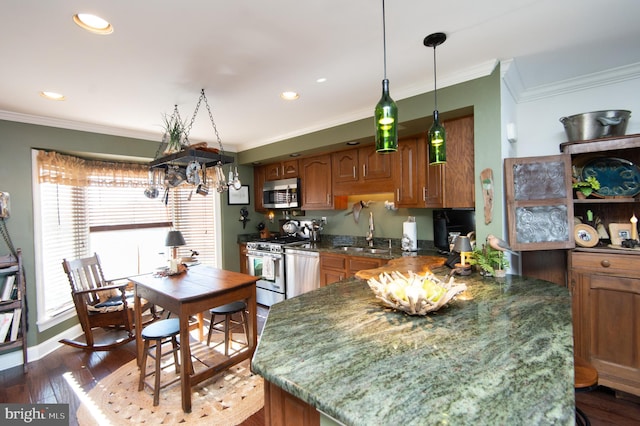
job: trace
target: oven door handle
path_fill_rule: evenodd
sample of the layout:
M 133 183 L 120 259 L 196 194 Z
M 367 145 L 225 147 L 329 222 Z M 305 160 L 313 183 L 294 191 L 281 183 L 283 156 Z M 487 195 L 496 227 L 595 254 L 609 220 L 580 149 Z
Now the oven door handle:
M 270 257 L 274 259 L 282 259 L 282 254 L 268 252 L 254 251 L 248 251 L 247 254 L 248 257 L 252 257 L 256 258 L 263 257 Z

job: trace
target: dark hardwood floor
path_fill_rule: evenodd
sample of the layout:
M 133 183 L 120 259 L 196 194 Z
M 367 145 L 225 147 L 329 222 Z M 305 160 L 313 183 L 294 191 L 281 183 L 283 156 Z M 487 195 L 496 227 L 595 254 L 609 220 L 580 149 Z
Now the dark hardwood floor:
M 0 403 L 69 403 L 70 425 L 77 425 L 75 414 L 80 405 L 80 401 L 73 388 L 65 378 L 65 374 L 72 372 L 79 380 L 78 385 L 87 393 L 102 379 L 121 366 L 135 358 L 135 343 L 131 342 L 114 350 L 105 352 L 91 352 L 63 346 L 40 360 L 29 362 L 28 373 L 23 374 L 22 366 L 0 371 Z M 627 395 L 618 398 L 613 391 L 603 386 L 593 391 L 576 395 L 577 404 L 588 416 L 593 426 L 615 425 L 620 426 L 640 425 L 640 398 Z M 243 422 L 242 426 L 261 426 L 265 424 L 263 409 Z M 268 309 L 259 307 L 258 327 L 261 331 Z

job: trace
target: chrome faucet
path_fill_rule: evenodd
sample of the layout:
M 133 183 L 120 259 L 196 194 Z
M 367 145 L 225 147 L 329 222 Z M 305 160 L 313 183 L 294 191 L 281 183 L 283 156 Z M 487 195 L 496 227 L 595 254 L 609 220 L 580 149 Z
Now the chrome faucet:
M 370 212 L 369 219 L 369 230 L 367 234 L 366 239 L 368 242 L 370 247 L 374 247 L 374 225 L 373 212 Z

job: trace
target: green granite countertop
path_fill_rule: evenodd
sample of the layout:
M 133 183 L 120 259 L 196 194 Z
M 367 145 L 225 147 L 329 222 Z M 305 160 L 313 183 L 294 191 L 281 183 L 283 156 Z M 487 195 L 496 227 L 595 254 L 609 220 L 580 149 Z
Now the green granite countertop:
M 567 289 L 545 281 L 516 276 L 490 280 L 475 273 L 466 277 L 456 277 L 456 281 L 467 283 L 469 300 L 456 300 L 436 313 L 423 317 L 414 317 L 382 307 L 364 280 L 348 279 L 272 305 L 252 362 L 252 371 L 346 425 L 521 425 L 574 424 L 573 344 L 570 297 Z

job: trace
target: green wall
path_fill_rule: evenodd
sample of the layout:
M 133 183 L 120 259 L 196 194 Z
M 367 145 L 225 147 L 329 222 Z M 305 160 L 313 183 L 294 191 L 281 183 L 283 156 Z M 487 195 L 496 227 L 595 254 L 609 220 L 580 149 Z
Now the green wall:
M 482 240 L 490 233 L 502 235 L 503 220 L 502 215 L 502 183 L 500 75 L 498 66 L 491 75 L 441 89 L 438 94 L 440 116 L 445 119 L 470 113 L 474 114 L 476 193 L 476 210 L 477 236 Z M 290 152 L 306 154 L 325 152 L 338 148 L 344 148 L 346 142 L 357 140 L 363 142 L 373 142 L 373 119 L 369 118 L 328 129 L 240 152 L 237 159 L 242 165 L 257 162 L 266 163 L 274 159 L 287 158 Z M 377 221 L 375 236 L 390 238 L 400 238 L 403 221 L 410 215 L 415 216 L 418 223 L 418 239 L 433 240 L 432 211 L 428 209 L 403 209 L 393 212 L 384 209 L 384 200 L 394 201 L 392 193 L 368 197 L 350 197 L 349 204 L 361 199 L 365 202 L 373 198 L 378 200 L 371 208 Z M 432 123 L 433 92 L 397 101 L 403 136 L 425 132 Z M 345 216 L 346 211 L 307 211 L 306 218 L 328 217 L 328 223 L 323 233 L 363 236 L 367 233 L 367 219 L 356 224 L 350 216 Z M 486 168 L 493 168 L 495 193 L 493 221 L 488 225 L 484 225 L 483 200 L 479 182 L 479 172 Z M 248 232 L 256 232 L 255 225 L 267 219 L 261 214 L 253 211 L 249 217 L 253 220 L 247 224 Z M 277 221 L 268 227 L 273 231 L 278 231 Z M 456 161 L 453 157 L 447 161 Z
M 0 157 L 2 164 L 0 171 L 0 190 L 11 193 L 11 216 L 6 223 L 15 247 L 22 248 L 26 273 L 29 313 L 28 346 L 34 346 L 49 339 L 75 324 L 76 320 L 69 320 L 38 334 L 36 323 L 36 311 L 32 187 L 31 148 L 38 148 L 70 153 L 82 153 L 150 159 L 154 157 L 158 142 L 0 120 Z M 496 68 L 492 75 L 439 90 L 439 109 L 444 118 L 451 111 L 472 110 L 475 116 L 475 164 L 476 174 L 486 167 L 493 167 L 496 191 L 493 223 L 486 227 L 482 218 L 482 198 L 479 186 L 476 181 L 476 204 L 478 236 L 483 239 L 488 232 L 502 234 L 502 189 L 500 143 L 500 71 Z M 251 202 L 249 207 L 251 220 L 244 230 L 239 219 L 240 206 L 227 204 L 227 195 L 223 194 L 220 200 L 222 213 L 223 267 L 232 270 L 239 269 L 236 240 L 238 234 L 256 232 L 255 225 L 266 218 L 254 211 L 252 161 L 263 161 L 280 156 L 284 157 L 293 152 L 320 152 L 352 140 L 371 141 L 373 136 L 372 119 L 366 119 L 238 153 L 240 177 L 244 185 L 249 185 Z M 384 210 L 384 194 L 372 207 L 376 221 L 376 237 L 399 238 L 402 223 L 408 215 L 416 216 L 420 239 L 432 239 L 431 211 L 426 209 L 401 209 L 395 213 Z M 406 134 L 418 125 L 421 132 L 428 128 L 433 107 L 433 97 L 431 92 L 398 101 L 400 118 L 407 128 Z M 356 227 L 351 216 L 345 216 L 345 211 L 308 212 L 309 217 L 327 216 L 329 222 L 326 233 L 364 236 L 367 228 L 366 216 Z M 277 230 L 277 221 L 270 227 Z M 0 252 L 7 253 L 6 246 Z

